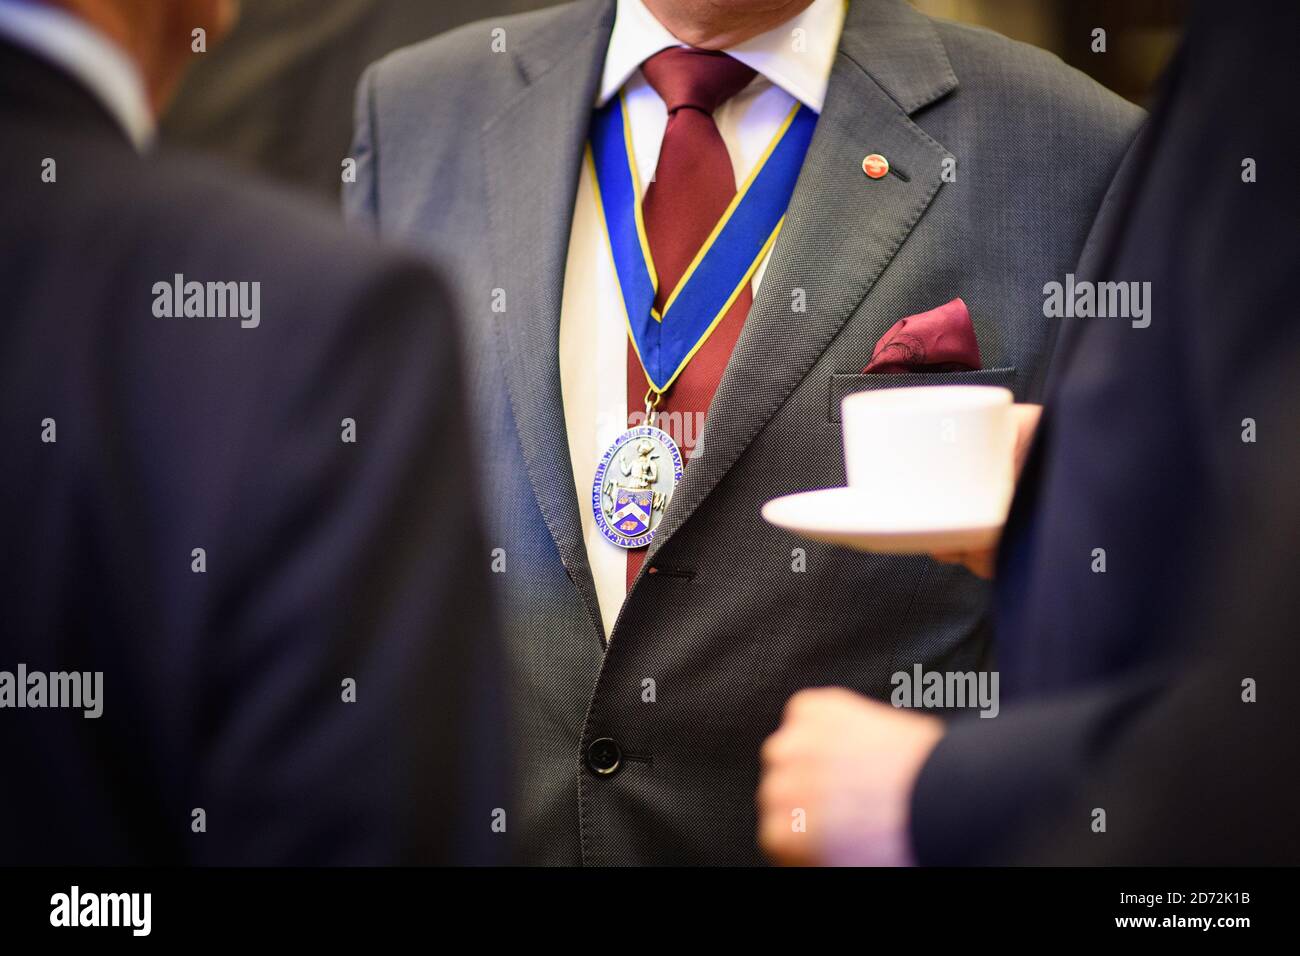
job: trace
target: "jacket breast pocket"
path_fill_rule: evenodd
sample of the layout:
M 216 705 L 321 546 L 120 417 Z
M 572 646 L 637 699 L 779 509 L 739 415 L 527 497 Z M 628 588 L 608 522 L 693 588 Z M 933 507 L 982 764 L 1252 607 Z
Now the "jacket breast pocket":
M 830 380 L 828 410 L 828 420 L 833 423 L 841 422 L 841 403 L 844 397 L 857 392 L 878 389 L 918 386 L 969 385 L 1001 386 L 1014 390 L 1016 367 L 1000 367 L 986 369 L 950 372 L 874 373 L 833 373 Z

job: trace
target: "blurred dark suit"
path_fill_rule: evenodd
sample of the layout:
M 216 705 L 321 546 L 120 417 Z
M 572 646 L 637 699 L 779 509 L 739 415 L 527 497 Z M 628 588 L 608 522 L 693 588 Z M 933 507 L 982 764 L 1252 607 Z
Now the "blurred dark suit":
M 201 57 L 163 121 L 163 139 L 242 161 L 281 181 L 305 187 L 337 209 L 342 159 L 348 155 L 355 88 L 365 66 L 393 50 L 444 32 L 469 21 L 536 9 L 553 0 L 243 0 L 240 24 L 222 46 Z
M 1192 666 L 1177 675 L 1170 689 L 1122 730 L 1100 767 L 1023 842 L 1023 862 L 1057 864 L 1149 865 L 1153 864 L 1300 865 L 1300 826 L 1295 817 L 1300 798 L 1300 700 L 1294 676 L 1300 672 L 1300 590 L 1295 585 L 1295 568 L 1300 565 L 1300 500 L 1295 491 L 1300 469 L 1300 379 L 1294 379 L 1273 407 L 1290 413 L 1273 417 L 1280 462 L 1270 479 L 1252 488 L 1253 510 L 1270 518 L 1223 555 L 1217 591 L 1225 599 L 1194 634 L 1208 645 Z M 1095 806 L 1108 810 L 1108 831 L 1101 837 L 1083 825 Z M 1257 701 L 1242 701 L 1243 678 L 1257 681 Z
M 1165 96 L 1116 183 L 1079 270 L 1082 278 L 1151 282 L 1154 307 L 1150 328 L 1135 328 L 1125 319 L 1078 319 L 1062 336 L 1043 420 L 1008 524 L 998 571 L 997 653 L 1007 707 L 997 719 L 955 723 L 924 769 L 914 799 L 914 834 L 923 863 L 978 863 L 1007 858 L 1045 814 L 1060 828 L 1035 854 L 1055 861 L 1100 860 L 1145 863 L 1300 862 L 1300 831 L 1294 816 L 1297 774 L 1294 593 L 1277 576 L 1300 556 L 1295 496 L 1300 484 L 1300 389 L 1300 325 L 1295 315 L 1300 198 L 1290 174 L 1300 143 L 1291 121 L 1290 53 L 1300 20 L 1294 5 L 1268 4 L 1252 17 L 1204 3 L 1195 13 Z M 1094 806 L 1108 811 L 1106 836 L 1089 831 Z M 1259 680 L 1258 703 L 1242 703 L 1242 679 Z M 1106 549 L 1106 573 L 1092 571 L 1096 547 Z M 1245 159 L 1257 163 L 1258 182 L 1243 182 Z M 1199 640 L 1208 642 L 1190 671 L 1183 666 Z M 1256 421 L 1257 442 L 1242 441 L 1247 418 Z
M 457 862 L 493 859 L 492 809 L 500 805 L 494 649 L 484 590 L 486 564 L 474 510 L 467 505 L 462 404 L 451 319 L 440 285 L 422 268 L 341 236 L 326 215 L 306 212 L 265 187 L 233 188 L 228 171 L 169 158 L 141 159 L 89 91 L 40 59 L 0 42 L 0 287 L 5 291 L 0 327 L 0 671 L 103 671 L 103 716 L 86 720 L 80 710 L 0 709 L 0 863 L 320 863 Z M 243 329 L 238 318 L 155 318 L 153 285 L 178 273 L 197 281 L 261 281 L 260 325 Z M 40 180 L 45 157 L 57 161 L 57 182 Z M 193 809 L 206 811 L 206 833 L 191 832 Z M 194 548 L 206 550 L 206 574 L 192 571 Z M 341 441 L 344 418 L 356 421 L 356 443 Z M 57 442 L 42 442 L 44 419 L 54 419 Z M 341 700 L 348 677 L 356 681 L 356 703 Z

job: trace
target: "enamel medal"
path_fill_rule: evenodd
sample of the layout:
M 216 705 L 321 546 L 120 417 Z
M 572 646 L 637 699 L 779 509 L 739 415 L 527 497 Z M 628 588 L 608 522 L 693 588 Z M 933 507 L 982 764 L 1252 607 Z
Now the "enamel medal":
M 655 426 L 655 407 L 660 397 L 652 392 L 654 402 L 647 396 L 646 423 L 629 429 L 620 434 L 603 454 L 596 471 L 592 489 L 592 504 L 597 526 L 607 540 L 624 549 L 639 549 L 650 543 L 671 497 L 684 472 L 684 462 L 679 448 L 668 434 Z

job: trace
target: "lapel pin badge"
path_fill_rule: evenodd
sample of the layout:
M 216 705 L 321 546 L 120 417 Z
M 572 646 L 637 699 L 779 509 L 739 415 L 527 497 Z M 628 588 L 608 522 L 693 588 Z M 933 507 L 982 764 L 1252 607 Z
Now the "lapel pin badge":
M 877 180 L 882 178 L 889 173 L 889 164 L 887 159 L 882 155 L 877 153 L 873 153 L 866 156 L 862 162 L 862 168 L 864 172 L 870 179 Z

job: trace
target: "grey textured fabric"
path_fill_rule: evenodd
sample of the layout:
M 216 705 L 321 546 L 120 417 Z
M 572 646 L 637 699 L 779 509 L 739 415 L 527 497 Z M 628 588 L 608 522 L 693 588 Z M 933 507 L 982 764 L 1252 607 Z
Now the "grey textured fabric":
M 1037 395 L 1056 329 L 1042 314 L 1042 284 L 1072 269 L 1110 178 L 1140 120 L 1140 112 L 1047 54 L 984 31 L 929 20 L 898 0 L 855 1 L 850 8 L 824 109 L 756 302 L 709 411 L 701 441 L 604 650 L 570 469 L 558 373 L 557 334 L 570 221 L 582 154 L 614 10 L 613 0 L 588 1 L 463 29 L 382 59 L 365 74 L 358 95 L 358 182 L 344 192 L 349 217 L 442 259 L 461 299 L 485 471 L 481 485 L 492 524 L 490 546 L 505 551 L 499 582 L 514 677 L 518 782 L 508 822 L 522 861 L 538 864 L 756 863 L 754 797 L 761 740 L 777 726 L 787 696 L 805 686 L 836 684 L 883 698 L 892 672 L 912 666 L 970 668 L 984 655 L 985 586 L 966 572 L 921 558 L 873 557 L 798 540 L 760 520 L 760 505 L 780 494 L 843 483 L 842 441 L 830 401 L 869 361 L 874 343 L 897 319 L 963 296 L 973 316 L 984 361 L 1024 399 Z M 616 740 L 623 756 L 618 772 L 603 777 L 587 770 L 584 754 L 602 736 Z M 859 167 L 870 151 L 887 156 L 895 173 L 874 182 Z M 489 26 L 504 26 L 508 52 L 490 53 Z M 957 160 L 956 183 L 940 178 L 948 157 Z M 805 291 L 807 311 L 792 311 L 795 289 Z M 503 290 L 506 311 L 493 312 L 494 290 Z M 966 381 L 940 372 L 927 381 Z

